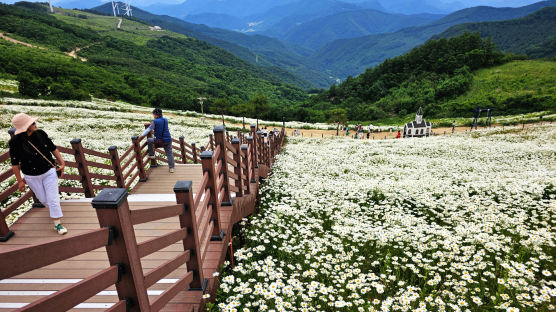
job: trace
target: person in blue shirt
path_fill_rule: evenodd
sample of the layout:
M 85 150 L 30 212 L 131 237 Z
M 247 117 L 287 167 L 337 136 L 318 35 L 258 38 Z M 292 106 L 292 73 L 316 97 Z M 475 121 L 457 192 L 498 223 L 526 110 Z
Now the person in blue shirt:
M 145 130 L 139 137 L 139 141 L 140 140 L 152 131 L 154 131 L 154 138 L 147 138 L 148 152 L 149 158 L 154 159 L 155 157 L 155 141 L 157 146 L 158 147 L 164 147 L 165 153 L 167 157 L 168 161 L 169 169 L 170 173 L 174 173 L 174 165 L 175 167 L 174 157 L 172 147 L 172 139 L 169 131 L 167 118 L 163 118 L 162 114 L 162 110 L 159 108 L 155 108 L 152 112 L 154 120 L 149 125 Z

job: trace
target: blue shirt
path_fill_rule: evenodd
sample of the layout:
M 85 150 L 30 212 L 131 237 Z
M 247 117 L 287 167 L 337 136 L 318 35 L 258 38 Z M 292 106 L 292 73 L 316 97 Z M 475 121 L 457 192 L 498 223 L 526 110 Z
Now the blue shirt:
M 160 117 L 153 120 L 147 129 L 143 132 L 141 136 L 145 136 L 150 132 L 154 130 L 155 139 L 162 139 L 164 143 L 168 143 L 172 141 L 168 126 L 168 122 L 166 118 L 165 118 Z

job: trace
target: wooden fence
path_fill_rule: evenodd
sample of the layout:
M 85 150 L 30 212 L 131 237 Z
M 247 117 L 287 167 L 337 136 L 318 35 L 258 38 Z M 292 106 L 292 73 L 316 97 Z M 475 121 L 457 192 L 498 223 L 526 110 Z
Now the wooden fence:
M 106 311 L 159 311 L 182 290 L 205 290 L 207 282 L 203 269 L 210 241 L 221 240 L 226 234 L 220 219 L 222 206 L 232 205 L 232 191 L 237 199 L 245 196 L 258 197 L 258 168 L 265 166 L 270 168 L 284 141 L 284 132 L 271 132 L 266 138 L 252 126 L 251 136 L 228 137 L 223 127 L 214 127 L 213 150 L 202 151 L 200 157 L 203 173 L 203 177 L 195 194 L 192 193 L 192 181 L 178 181 L 173 188 L 177 204 L 168 206 L 130 211 L 127 198 L 130 176 L 146 178 L 144 165 L 145 161 L 144 146 L 137 138 L 133 138 L 133 145 L 120 156 L 115 147 L 110 147 L 108 155 L 83 148 L 79 140 L 72 140 L 72 149 L 63 149 L 64 153 L 74 153 L 76 160 L 74 166 L 80 169 L 80 178 L 111 179 L 126 187 L 103 189 L 91 202 L 96 211 L 100 228 L 84 234 L 64 238 L 52 242 L 25 247 L 0 253 L 0 280 L 13 277 L 105 246 L 111 266 L 94 275 L 23 307 L 20 311 L 62 311 L 70 309 L 112 285 L 116 285 L 119 301 Z M 173 217 L 179 218 L 180 228 L 170 233 L 141 243 L 137 243 L 133 226 Z M 183 252 L 154 269 L 144 273 L 140 259 L 180 241 L 183 243 Z M 188 271 L 173 285 L 151 302 L 147 294 L 147 289 L 186 263 Z M 85 155 L 91 155 L 112 160 L 113 176 L 107 177 L 90 174 L 85 168 L 101 165 L 87 161 Z M 232 213 L 232 223 L 236 223 L 253 211 L 243 211 L 241 206 L 238 211 Z M 98 189 L 88 179 L 78 192 Z M 195 160 L 196 149 L 191 145 L 191 158 Z
M 129 189 L 138 177 L 141 182 L 147 181 L 150 167 L 156 167 L 158 161 L 167 163 L 167 159 L 158 156 L 148 164 L 147 139 L 153 135 L 150 134 L 140 140 L 135 136 L 131 138 L 131 145 L 121 155 L 115 146 L 109 147 L 107 153 L 84 148 L 80 139 L 71 140 L 70 144 L 71 148 L 60 146 L 56 146 L 65 161 L 67 172 L 60 180 L 60 192 L 83 194 L 88 198 L 94 197 L 96 193 L 111 184 L 117 187 Z M 22 193 L 18 190 L 18 185 L 11 167 L 0 174 L 0 183 L 7 181 L 8 185 L 0 194 L 0 203 L 9 200 L 14 200 L 5 210 L 0 210 L 0 242 L 6 242 L 14 233 L 7 227 L 6 217 L 30 199 L 34 197 L 34 207 L 44 207 L 34 196 L 33 192 L 29 189 Z M 199 155 L 202 151 L 196 147 L 195 143 L 187 144 L 182 136 L 177 140 L 173 139 L 172 146 L 176 163 L 199 163 Z M 0 163 L 8 162 L 10 158 L 9 151 L 0 155 Z M 9 133 L 12 137 L 15 129 L 10 129 Z M 164 154 L 163 149 L 156 149 L 157 152 Z M 78 174 L 69 173 L 73 168 Z M 68 181 L 76 181 L 79 186 L 73 185 L 77 183 Z

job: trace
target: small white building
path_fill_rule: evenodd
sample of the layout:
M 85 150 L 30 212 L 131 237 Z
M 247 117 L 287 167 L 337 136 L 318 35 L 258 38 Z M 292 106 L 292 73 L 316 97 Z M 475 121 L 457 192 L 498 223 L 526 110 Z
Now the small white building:
M 408 123 L 404 126 L 403 136 L 404 138 L 409 137 L 426 137 L 431 135 L 432 131 L 432 124 L 422 119 L 423 115 L 421 106 L 416 115 L 415 121 Z

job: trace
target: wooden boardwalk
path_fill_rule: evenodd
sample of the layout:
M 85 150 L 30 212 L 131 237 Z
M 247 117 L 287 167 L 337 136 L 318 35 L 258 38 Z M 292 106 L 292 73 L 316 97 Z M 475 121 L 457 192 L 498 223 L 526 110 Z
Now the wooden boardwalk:
M 173 141 L 174 156 L 178 158 L 174 172 L 170 174 L 164 158 L 149 159 L 146 150 L 147 143 L 133 136 L 131 146 L 120 154 L 114 146 L 105 153 L 84 148 L 79 139 L 71 140 L 72 148 L 56 147 L 63 153 L 73 155 L 76 161 L 66 161 L 67 166 L 79 169 L 79 175 L 65 175 L 62 179 L 80 181 L 81 187 L 60 186 L 60 192 L 83 193 L 86 199 L 62 201 L 63 222 L 70 233 L 60 237 L 54 230 L 47 208 L 34 208 L 9 227 L 3 218 L 33 196 L 32 191 L 27 191 L 8 207 L 0 212 L 0 311 L 130 311 L 201 311 L 205 305 L 204 294 L 214 299 L 218 284 L 217 273 L 226 258 L 233 225 L 253 213 L 259 196 L 259 179 L 267 177 L 271 167 L 284 142 L 284 132 L 272 133 L 266 138 L 251 125 L 251 136 L 230 137 L 223 127 L 215 127 L 207 152 L 185 143 L 183 137 Z M 0 199 L 6 199 L 17 191 L 17 185 L 13 184 L 0 193 Z M 9 179 L 13 174 L 11 169 L 0 174 L 0 182 Z M 105 188 L 103 181 L 115 181 L 117 188 Z M 8 161 L 8 152 L 0 155 L 0 161 Z
M 12 311 L 53 292 L 64 288 L 96 273 L 109 265 L 106 251 L 104 247 L 88 253 L 29 272 L 12 278 L 0 281 L 0 311 Z M 169 175 L 167 166 L 153 168 L 147 182 L 139 184 L 128 198 L 131 210 L 150 208 L 176 204 L 173 188 L 177 180 L 192 180 L 194 192 L 202 176 L 200 165 L 177 165 L 174 173 Z M 12 228 L 17 234 L 7 242 L 0 244 L 0 252 L 15 248 L 62 239 L 52 228 L 52 222 L 48 214 L 48 209 L 35 208 L 18 221 Z M 69 232 L 63 237 L 74 236 L 100 227 L 95 210 L 91 205 L 91 199 L 80 200 L 64 201 L 62 207 L 64 214 L 63 221 Z M 167 234 L 180 228 L 178 217 L 137 225 L 135 231 L 138 243 Z M 118 301 L 116 287 L 112 286 L 73 310 L 78 311 L 103 311 Z M 177 242 L 169 247 L 145 257 L 141 261 L 145 273 L 172 259 L 184 250 L 181 242 Z M 163 311 L 180 311 L 191 310 L 201 303 L 202 291 L 183 291 L 166 306 Z M 217 271 L 229 240 L 220 241 L 210 242 L 207 260 L 204 266 L 205 276 L 210 277 Z M 174 283 L 188 271 L 185 264 L 158 283 L 149 288 L 148 292 L 151 300 Z M 223 206 L 221 212 L 221 219 L 225 229 L 231 228 L 232 206 Z

